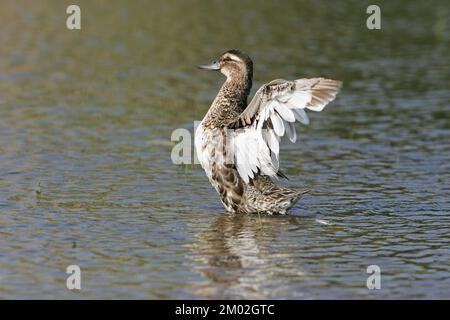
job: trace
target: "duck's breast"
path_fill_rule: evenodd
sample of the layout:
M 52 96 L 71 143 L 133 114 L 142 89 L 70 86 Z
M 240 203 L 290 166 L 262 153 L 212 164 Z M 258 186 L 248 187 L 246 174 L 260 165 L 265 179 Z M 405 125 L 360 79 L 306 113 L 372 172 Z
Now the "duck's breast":
M 197 157 L 200 163 L 204 169 L 209 179 L 211 180 L 213 166 L 217 166 L 221 167 L 225 162 L 225 158 L 224 150 L 222 142 L 224 139 L 223 129 L 217 128 L 210 128 L 206 127 L 201 123 L 196 130 L 194 143 L 195 145 Z

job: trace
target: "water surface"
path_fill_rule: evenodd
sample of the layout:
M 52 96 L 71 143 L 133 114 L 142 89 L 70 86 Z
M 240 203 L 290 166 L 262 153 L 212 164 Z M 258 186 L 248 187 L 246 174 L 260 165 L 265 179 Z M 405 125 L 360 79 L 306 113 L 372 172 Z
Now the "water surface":
M 65 5 L 59 1 L 6 1 L 0 3 L 0 228 L 0 298 L 95 298 L 188 299 L 211 298 L 339 299 L 450 298 L 450 117 L 449 2 L 381 1 L 382 30 L 369 31 L 365 24 L 369 2 L 352 1 L 336 4 L 326 1 L 247 1 L 216 2 L 78 1 L 82 9 L 82 31 L 68 31 L 65 26 Z M 283 184 L 312 188 L 287 217 L 228 216 L 199 165 L 178 166 L 171 163 L 171 132 L 178 127 L 193 130 L 193 120 L 201 120 L 223 80 L 219 74 L 198 71 L 193 66 L 213 59 L 230 47 L 247 51 L 255 62 L 255 88 L 272 79 L 323 76 L 345 81 L 340 97 L 320 114 L 310 113 L 311 126 L 298 126 L 299 143 L 282 147 L 282 168 L 291 179 Z M 82 291 L 66 290 L 66 266 L 77 263 L 82 269 Z M 382 290 L 367 290 L 367 267 L 374 264 L 382 269 Z

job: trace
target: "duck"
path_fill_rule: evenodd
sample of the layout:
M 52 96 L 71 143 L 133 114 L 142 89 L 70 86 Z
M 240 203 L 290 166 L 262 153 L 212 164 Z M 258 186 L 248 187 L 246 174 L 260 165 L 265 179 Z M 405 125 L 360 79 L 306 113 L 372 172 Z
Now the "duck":
M 249 103 L 248 98 L 252 87 L 253 75 L 253 62 L 247 54 L 239 50 L 233 49 L 225 52 L 216 60 L 210 63 L 199 65 L 198 68 L 205 70 L 218 71 L 227 77 L 205 116 L 196 129 L 194 141 L 196 155 L 210 182 L 219 195 L 220 200 L 227 212 L 238 214 L 252 214 L 285 215 L 309 189 L 297 189 L 284 187 L 275 183 L 278 179 L 287 177 L 280 169 L 280 142 L 284 135 L 294 144 L 297 136 L 294 123 L 298 122 L 307 125 L 309 120 L 306 110 L 321 112 L 329 102 L 334 100 L 342 86 L 342 82 L 320 77 L 291 80 L 277 79 L 264 84 L 258 89 Z

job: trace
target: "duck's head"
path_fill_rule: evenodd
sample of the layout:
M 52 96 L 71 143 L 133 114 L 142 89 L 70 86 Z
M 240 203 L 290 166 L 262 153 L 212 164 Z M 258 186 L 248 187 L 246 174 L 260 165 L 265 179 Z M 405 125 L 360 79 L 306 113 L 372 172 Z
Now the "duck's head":
M 253 71 L 253 63 L 248 55 L 238 50 L 229 50 L 224 52 L 219 59 L 208 64 L 203 64 L 198 66 L 200 69 L 220 71 L 223 74 L 229 79 L 233 79 L 236 80 L 240 79 L 244 79 L 251 82 Z

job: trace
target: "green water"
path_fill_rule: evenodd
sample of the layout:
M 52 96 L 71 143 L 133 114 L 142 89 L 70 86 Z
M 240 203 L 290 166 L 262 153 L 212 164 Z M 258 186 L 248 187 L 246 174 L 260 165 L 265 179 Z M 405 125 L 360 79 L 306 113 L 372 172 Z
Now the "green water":
M 140 298 L 144 299 L 253 298 L 327 299 L 332 298 L 450 298 L 450 59 L 450 6 L 447 1 L 378 1 L 382 14 L 382 30 L 366 29 L 368 1 L 201 1 L 76 1 L 82 11 L 82 31 L 66 30 L 66 3 L 59 1 L 4 1 L 0 2 L 0 246 L 0 298 Z M 308 186 L 312 189 L 287 217 L 227 216 L 200 166 L 178 166 L 171 163 L 171 132 L 178 127 L 193 130 L 193 121 L 202 119 L 224 78 L 218 74 L 199 71 L 193 66 L 216 58 L 220 53 L 235 47 L 250 53 L 255 65 L 255 88 L 273 79 L 324 76 L 345 82 L 338 99 L 320 114 L 312 113 L 310 127 L 298 126 L 299 143 L 282 147 L 281 167 L 290 178 L 285 185 Z M 66 266 L 78 264 L 82 271 L 81 291 L 66 289 Z M 366 289 L 366 268 L 373 263 L 381 268 L 381 290 Z

